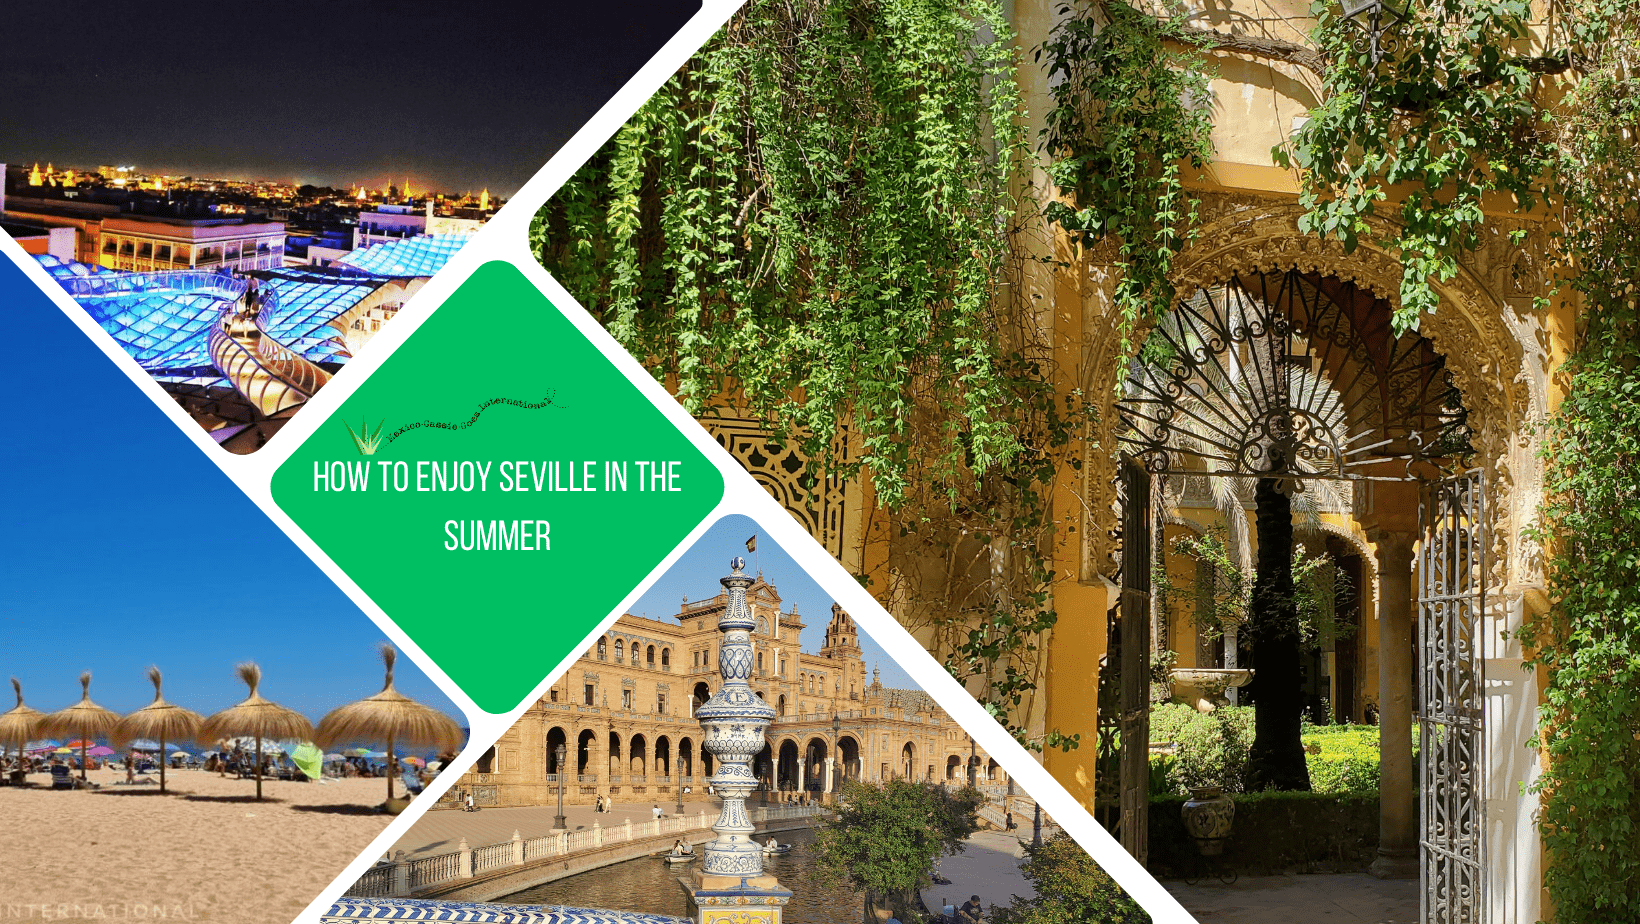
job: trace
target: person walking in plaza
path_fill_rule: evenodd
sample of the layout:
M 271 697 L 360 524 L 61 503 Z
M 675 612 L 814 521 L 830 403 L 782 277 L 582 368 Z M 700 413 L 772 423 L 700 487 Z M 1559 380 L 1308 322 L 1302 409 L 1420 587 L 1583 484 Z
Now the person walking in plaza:
M 465 810 L 468 812 L 472 812 L 476 810 L 475 802 L 473 793 L 469 790 L 466 794 L 465 799 Z
M 652 810 L 653 816 L 656 821 L 660 820 L 664 813 L 657 803 Z

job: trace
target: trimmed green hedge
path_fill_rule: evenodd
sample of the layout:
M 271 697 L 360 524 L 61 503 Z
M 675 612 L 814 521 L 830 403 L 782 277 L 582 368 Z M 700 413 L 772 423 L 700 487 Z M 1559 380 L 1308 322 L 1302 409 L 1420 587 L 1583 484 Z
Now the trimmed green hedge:
M 1301 739 L 1307 753 L 1307 764 L 1313 792 L 1338 794 L 1347 793 L 1376 795 L 1379 783 L 1380 745 L 1380 729 L 1375 726 L 1351 725 L 1307 726 Z
M 1193 786 L 1216 785 L 1231 793 L 1240 792 L 1253 734 L 1254 710 L 1250 707 L 1222 707 L 1210 714 L 1199 713 L 1191 706 L 1168 702 L 1151 708 L 1151 742 L 1173 742 L 1177 752 L 1170 756 L 1152 755 L 1152 795 L 1185 795 Z M 1379 727 L 1361 725 L 1306 725 L 1302 737 L 1312 789 L 1315 793 L 1340 794 L 1375 794 L 1379 783 Z M 1412 732 L 1415 756 L 1417 749 L 1417 727 Z
M 1377 792 L 1343 793 L 1271 792 L 1235 794 L 1236 816 L 1219 867 L 1246 875 L 1275 875 L 1289 872 L 1306 873 L 1356 872 L 1366 870 L 1376 855 L 1379 835 L 1379 802 Z M 1152 797 L 1149 816 L 1149 871 L 1158 878 L 1182 878 L 1199 876 L 1204 864 L 1185 830 L 1179 813 L 1187 797 L 1166 795 Z

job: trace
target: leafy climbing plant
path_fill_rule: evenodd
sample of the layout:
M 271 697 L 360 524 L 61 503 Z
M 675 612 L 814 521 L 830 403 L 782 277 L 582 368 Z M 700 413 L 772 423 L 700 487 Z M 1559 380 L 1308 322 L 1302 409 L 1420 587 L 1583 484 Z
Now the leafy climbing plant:
M 1640 202 L 1635 195 L 1640 133 L 1640 13 L 1633 6 L 1588 0 L 1567 8 L 1586 74 L 1564 102 L 1557 120 L 1558 174 L 1564 198 L 1562 242 L 1567 282 L 1583 306 L 1583 341 L 1564 369 L 1570 388 L 1549 426 L 1545 447 L 1545 497 L 1536 538 L 1545 543 L 1551 607 L 1522 626 L 1529 662 L 1542 674 L 1541 741 L 1548 758 L 1533 788 L 1541 795 L 1540 830 L 1553 859 L 1544 872 L 1559 921 L 1574 923 L 1640 919 L 1640 897 L 1631 886 L 1640 872 L 1640 738 L 1640 583 L 1635 573 L 1640 551 L 1640 336 Z
M 1048 206 L 1044 214 L 1079 243 L 1090 248 L 1108 243 L 1115 250 L 1117 278 L 1114 296 L 1124 341 L 1141 319 L 1157 319 L 1173 306 L 1175 291 L 1170 279 L 1173 259 L 1193 237 L 1200 199 L 1185 187 L 1185 170 L 1201 170 L 1212 155 L 1208 68 L 1198 48 L 1210 39 L 1183 27 L 1184 11 L 1159 19 L 1120 0 L 1081 0 L 1061 8 L 1062 22 L 1035 55 L 1047 71 L 1054 105 L 1047 114 L 1043 145 L 1051 156 L 1049 174 L 1062 198 Z
M 1301 231 L 1340 241 L 1347 253 L 1366 241 L 1397 254 L 1403 270 L 1395 321 L 1397 332 L 1415 327 L 1420 314 L 1437 309 L 1435 285 L 1455 277 L 1461 257 L 1478 249 L 1487 209 L 1531 211 L 1553 195 L 1556 154 L 1544 107 L 1553 94 L 1544 77 L 1570 70 L 1571 52 L 1534 50 L 1530 0 L 1409 0 L 1393 2 L 1405 18 L 1387 37 L 1384 58 L 1376 62 L 1359 27 L 1344 20 L 1335 0 L 1317 0 L 1311 10 L 1318 23 L 1314 35 L 1322 60 L 1323 99 L 1289 145 L 1278 146 L 1272 154 L 1278 164 L 1300 170 Z M 1375 215 L 1393 219 L 1393 224 L 1374 226 Z
M 1433 285 L 1456 274 L 1459 259 L 1478 244 L 1488 208 L 1539 209 L 1552 222 L 1560 282 L 1582 310 L 1576 351 L 1561 371 L 1569 391 L 1547 426 L 1545 500 L 1534 537 L 1545 545 L 1550 607 L 1525 621 L 1521 634 L 1544 686 L 1539 728 L 1547 760 L 1534 788 L 1541 800 L 1540 830 L 1553 857 L 1544 874 L 1559 921 L 1580 923 L 1640 917 L 1640 903 L 1627 885 L 1640 873 L 1640 829 L 1632 823 L 1640 803 L 1640 750 L 1632 731 L 1640 722 L 1640 584 L 1633 571 L 1640 554 L 1640 484 L 1634 473 L 1640 390 L 1640 210 L 1633 192 L 1640 165 L 1640 84 L 1633 71 L 1640 54 L 1640 28 L 1633 3 L 1587 0 L 1551 4 L 1548 21 L 1532 29 L 1525 0 L 1413 0 L 1399 44 L 1376 69 L 1329 5 L 1317 4 L 1327 98 L 1279 161 L 1303 168 L 1304 229 L 1355 246 L 1366 239 L 1399 253 L 1404 270 L 1396 325 L 1403 330 L 1436 305 Z M 1376 229 L 1368 222 L 1383 206 L 1395 223 Z
M 945 555 L 943 574 L 884 566 L 861 576 L 1016 736 L 1032 745 L 1076 743 L 1054 732 L 1026 734 L 1042 638 L 1055 623 L 1048 556 L 1059 522 L 1050 506 L 1056 480 L 1074 471 L 1087 421 L 1078 393 L 1065 389 L 1052 353 L 1019 332 L 1022 258 L 1010 242 L 1034 208 L 1026 189 L 1030 152 L 1016 80 L 1014 39 L 999 5 L 993 0 L 752 0 L 537 214 L 531 234 L 538 258 L 614 336 L 700 417 L 729 406 L 760 418 L 778 445 L 796 445 L 809 460 L 804 483 L 815 493 L 826 480 L 869 476 L 876 539 L 906 554 Z

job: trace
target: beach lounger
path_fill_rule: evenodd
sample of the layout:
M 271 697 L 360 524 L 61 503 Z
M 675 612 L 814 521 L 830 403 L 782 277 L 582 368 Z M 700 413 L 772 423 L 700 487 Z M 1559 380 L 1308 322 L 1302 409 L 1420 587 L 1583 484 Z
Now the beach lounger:
M 51 767 L 52 789 L 75 789 L 75 782 L 69 767 L 61 765 Z
M 423 791 L 424 786 L 414 774 L 407 772 L 400 777 L 407 791 L 412 795 L 418 795 Z

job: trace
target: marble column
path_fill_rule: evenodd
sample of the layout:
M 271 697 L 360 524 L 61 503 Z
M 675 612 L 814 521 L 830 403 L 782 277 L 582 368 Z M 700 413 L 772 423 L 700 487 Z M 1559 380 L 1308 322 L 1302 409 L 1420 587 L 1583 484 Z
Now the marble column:
M 1368 536 L 1375 546 L 1380 578 L 1379 617 L 1380 825 L 1380 847 L 1369 872 L 1379 879 L 1417 878 L 1419 874 L 1419 819 L 1415 791 L 1415 771 L 1411 742 L 1413 688 L 1416 681 L 1412 655 L 1414 623 L 1413 551 L 1417 534 L 1403 530 L 1373 529 Z

